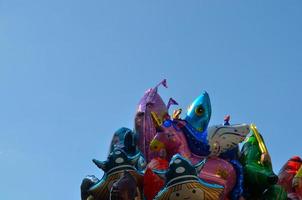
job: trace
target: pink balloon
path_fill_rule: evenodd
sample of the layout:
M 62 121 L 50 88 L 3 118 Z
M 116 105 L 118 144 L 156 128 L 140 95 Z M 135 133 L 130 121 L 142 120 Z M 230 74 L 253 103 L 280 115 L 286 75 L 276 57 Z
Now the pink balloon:
M 196 164 L 206 157 L 194 155 L 190 150 L 185 136 L 182 131 L 176 130 L 173 126 L 167 127 L 161 126 L 162 131 L 157 133 L 151 142 L 150 147 L 151 151 L 155 151 L 158 152 L 165 148 L 166 152 L 166 159 L 169 160 L 173 157 L 172 156 L 178 153 L 184 157 L 191 161 L 192 164 Z M 199 175 L 199 177 L 207 182 L 217 184 L 224 186 L 224 200 L 229 194 L 236 183 L 236 172 L 231 163 L 227 161 L 217 157 L 208 157 L 206 162 L 204 166 Z

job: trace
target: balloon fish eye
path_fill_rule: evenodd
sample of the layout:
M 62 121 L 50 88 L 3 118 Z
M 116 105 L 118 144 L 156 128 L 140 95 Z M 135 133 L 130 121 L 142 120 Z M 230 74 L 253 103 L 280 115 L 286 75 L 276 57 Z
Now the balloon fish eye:
M 195 109 L 195 112 L 197 116 L 201 116 L 204 112 L 204 109 L 201 105 L 199 106 Z

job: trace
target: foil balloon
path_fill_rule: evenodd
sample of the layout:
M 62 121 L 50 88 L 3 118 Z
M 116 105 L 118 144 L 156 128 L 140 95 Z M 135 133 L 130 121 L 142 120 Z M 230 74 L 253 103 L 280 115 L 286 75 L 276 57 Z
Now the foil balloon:
M 197 97 L 189 107 L 185 118 L 186 121 L 199 132 L 201 133 L 207 129 L 208 124 L 210 120 L 211 114 L 211 104 L 209 96 L 207 92 L 205 91 L 203 91 L 201 95 Z
M 166 152 L 167 160 L 171 160 L 175 154 L 179 154 L 183 157 L 189 160 L 194 164 L 196 164 L 206 157 L 196 155 L 192 153 L 190 149 L 185 136 L 181 129 L 176 129 L 173 125 L 166 127 L 163 122 L 163 125 L 158 129 L 162 130 L 156 134 L 150 145 L 151 152 L 152 151 L 160 152 L 163 148 Z M 224 186 L 224 198 L 229 197 L 236 184 L 236 170 L 231 163 L 216 156 L 208 157 L 207 161 L 198 176 L 202 179 L 214 184 L 218 184 Z
M 225 152 L 234 148 L 238 146 L 239 143 L 243 142 L 247 135 L 249 134 L 250 130 L 249 125 L 245 124 L 236 124 L 232 125 L 218 125 L 210 127 L 209 126 L 208 133 L 208 138 L 207 138 L 210 148 L 210 154 L 211 156 L 215 155 L 218 156 Z
M 140 100 L 136 110 L 135 119 L 135 131 L 138 137 L 138 147 L 144 156 L 148 163 L 152 158 L 157 157 L 150 152 L 149 145 L 152 139 L 156 135 L 156 130 L 155 126 L 153 122 L 151 112 L 155 113 L 159 116 L 162 117 L 167 114 L 167 107 L 161 97 L 158 93 L 158 87 L 161 85 L 168 87 L 165 79 L 154 87 L 146 91 L 144 95 Z
M 181 128 L 188 142 L 191 151 L 195 154 L 201 156 L 219 156 L 222 154 L 239 146 L 237 145 L 245 139 L 249 132 L 249 125 L 245 124 L 225 125 L 218 125 L 209 127 L 206 132 L 200 133 L 204 135 L 197 137 L 196 130 L 192 129 L 189 124 L 187 124 Z
M 157 157 L 158 158 L 154 158 L 148 163 L 147 168 L 149 168 L 153 170 L 165 170 L 167 169 L 169 164 L 167 160 L 165 158 Z
M 113 135 L 113 139 L 112 137 L 109 153 L 111 153 L 112 152 L 114 148 L 122 148 L 127 154 L 131 154 L 133 155 L 137 153 L 137 140 L 134 133 L 131 129 L 125 127 L 121 127 L 123 128 L 119 128 Z
M 196 98 L 189 107 L 185 118 L 185 126 L 183 127 L 183 131 L 185 134 L 192 151 L 194 153 L 201 156 L 206 156 L 210 153 L 207 138 L 207 128 L 210 120 L 211 114 L 211 105 L 209 96 L 207 92 L 203 91 L 201 95 Z
M 85 191 L 83 191 L 87 196 L 83 196 L 85 200 L 91 199 L 96 200 L 110 200 L 110 193 L 112 185 L 116 182 L 123 176 L 125 171 L 126 171 L 132 175 L 138 185 L 137 186 L 138 188 L 142 188 L 143 178 L 143 174 L 140 173 L 135 167 L 140 156 L 139 154 L 132 157 L 129 157 L 122 149 L 116 148 L 109 155 L 107 161 L 99 161 L 93 158 L 93 161 L 96 166 L 104 171 L 104 174 L 101 180 L 97 181 L 96 183 L 92 185 Z M 142 191 L 139 192 L 142 193 Z
M 230 160 L 229 162 L 232 164 L 236 172 L 236 183 L 233 188 L 229 196 L 231 198 L 229 199 L 236 200 L 242 198 L 243 198 L 243 196 L 244 188 L 243 190 L 244 182 L 243 167 L 239 161 L 237 160 Z
M 142 191 L 142 188 L 138 188 L 139 185 L 142 185 L 140 184 L 138 184 L 136 179 L 127 171 L 124 171 L 124 172 L 121 178 L 112 185 L 110 192 L 110 200 L 131 200 L 138 199 L 142 200 L 143 199 L 143 195 L 139 192 Z
M 186 199 L 197 200 L 207 199 L 212 200 L 302 200 L 302 159 L 297 156 L 291 158 L 282 168 L 278 176 L 273 172 L 273 168 L 269 153 L 262 136 L 254 124 L 230 124 L 230 115 L 226 116 L 223 124 L 209 126 L 212 111 L 210 99 L 208 93 L 204 91 L 192 102 L 187 111 L 184 118 L 181 117 L 182 109 L 178 107 L 170 116 L 169 107 L 179 104 L 171 97 L 166 105 L 158 92 L 160 86 L 168 87 L 165 79 L 154 87 L 146 91 L 137 106 L 135 116 L 134 131 L 128 128 L 122 127 L 114 133 L 109 149 L 107 160 L 103 161 L 93 160 L 94 164 L 104 172 L 103 178 L 99 179 L 93 175 L 87 176 L 83 179 L 81 186 L 81 200 L 182 200 Z M 238 144 L 244 141 L 241 151 Z
M 262 136 L 258 131 L 255 125 L 251 125 L 252 134 L 247 139 L 244 144 L 241 151 L 241 156 L 240 160 L 243 166 L 244 172 L 245 191 L 244 192 L 246 199 L 257 199 L 261 198 L 270 199 L 287 199 L 287 194 L 283 188 L 276 184 L 278 181 L 278 176 L 273 172 L 272 165 L 267 149 Z
M 99 179 L 93 175 L 89 175 L 85 177 L 82 182 L 81 185 L 80 190 L 81 188 L 81 200 L 88 200 L 92 198 L 92 195 L 91 197 L 88 191 L 90 187 L 91 188 L 94 185 L 99 182 Z
M 198 177 L 199 172 L 203 166 L 205 161 L 203 161 L 193 166 L 190 162 L 178 154 L 173 156 L 170 162 L 168 170 L 163 172 L 155 172 L 161 174 L 165 179 L 165 186 L 158 194 L 154 199 L 157 200 L 167 200 L 171 199 L 175 200 L 180 199 L 178 200 L 189 199 L 193 200 L 214 199 L 218 199 L 216 200 L 222 199 L 223 187 L 219 185 L 207 183 Z
M 147 200 L 153 200 L 154 198 L 158 193 L 164 185 L 164 180 L 154 173 L 151 168 L 148 167 L 145 172 L 144 177 L 144 195 L 146 199 Z
M 218 151 L 219 153 L 219 157 L 223 159 L 228 160 L 233 166 L 236 172 L 236 183 L 230 195 L 230 199 L 234 200 L 238 200 L 243 198 L 244 186 L 244 180 L 243 167 L 239 160 L 240 152 L 238 143 L 242 142 L 245 137 L 246 137 L 250 130 L 248 126 L 247 126 L 241 130 L 241 135 L 237 128 L 231 135 L 231 137 L 224 137 L 222 133 L 220 136 L 215 138 L 221 138 L 223 140 L 231 140 L 235 141 L 231 144 L 227 144 L 227 142 L 221 142 L 227 145 L 221 149 L 226 149 L 224 152 L 224 150 L 220 152 L 220 150 Z M 223 125 L 226 126 L 231 126 L 230 121 L 230 115 L 226 115 L 224 118 L 224 122 Z M 217 146 L 215 140 L 212 140 L 212 145 L 210 146 Z M 222 146 L 224 145 L 220 145 L 219 139 L 218 140 L 218 146 Z
M 123 127 L 122 127 L 115 132 L 112 139 L 110 147 L 110 153 L 112 152 L 114 148 L 120 148 L 125 151 L 128 156 L 133 156 L 139 154 L 140 154 L 140 157 L 136 167 L 140 170 L 142 170 L 145 168 L 146 164 L 145 159 L 140 152 L 137 147 L 137 138 L 133 131 L 127 128 Z
M 286 191 L 288 193 L 288 197 L 291 199 L 295 199 L 302 200 L 302 160 L 299 156 L 295 156 L 293 157 L 287 161 L 281 169 L 278 175 L 279 179 L 278 184 L 282 186 Z
M 153 200 L 156 195 L 164 185 L 164 180 L 154 173 L 153 172 L 152 170 L 157 170 L 161 171 L 166 170 L 168 169 L 169 163 L 165 158 L 165 154 L 158 157 L 154 158 L 148 163 L 147 168 L 144 175 L 144 192 L 146 200 Z
M 302 200 L 302 165 L 301 165 L 293 180 L 293 187 L 297 197 L 300 199 L 298 200 Z
M 242 196 L 243 192 L 243 170 L 242 166 L 238 160 L 239 158 L 239 145 L 245 138 L 249 132 L 249 126 L 245 124 L 234 125 L 230 125 L 230 116 L 225 116 L 225 121 L 223 125 L 213 126 L 207 129 L 211 114 L 211 106 L 209 96 L 205 91 L 190 105 L 185 121 L 187 122 L 182 128 L 187 140 L 191 151 L 195 154 L 201 156 L 218 156 L 229 161 L 233 166 L 236 172 L 236 176 L 237 178 L 236 183 L 230 195 L 234 200 L 238 199 Z

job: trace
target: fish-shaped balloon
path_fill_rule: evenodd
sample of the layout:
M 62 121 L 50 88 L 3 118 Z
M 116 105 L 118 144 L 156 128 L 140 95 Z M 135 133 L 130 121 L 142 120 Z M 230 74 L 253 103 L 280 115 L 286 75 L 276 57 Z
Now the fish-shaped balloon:
M 248 124 L 236 124 L 234 125 L 218 125 L 209 127 L 208 130 L 207 139 L 208 137 L 208 143 L 210 147 L 210 155 L 220 155 L 220 154 L 229 150 L 236 147 L 239 143 L 243 142 L 246 137 L 249 133 L 250 129 Z
M 158 92 L 158 87 L 162 85 L 167 88 L 167 82 L 165 78 L 158 84 L 153 88 L 151 88 L 145 92 L 144 96 L 140 100 L 136 111 L 135 118 L 135 132 L 138 138 L 138 148 L 141 152 L 147 162 L 151 162 L 152 158 L 157 157 L 149 150 L 149 145 L 151 141 L 156 134 L 156 129 L 152 117 L 151 113 L 156 113 L 159 118 L 163 118 L 163 116 L 167 114 L 167 107 L 162 98 Z
M 234 148 L 241 142 L 246 138 L 250 131 L 249 125 L 245 124 L 229 125 L 218 125 L 210 127 L 202 133 L 195 133 L 197 132 L 190 124 L 186 124 L 182 129 L 184 134 L 185 135 L 191 151 L 195 154 L 201 156 L 214 156 L 212 155 L 218 156 L 225 152 Z
M 193 127 L 198 131 L 201 133 L 207 129 L 211 116 L 211 104 L 209 96 L 207 92 L 205 91 L 203 91 L 200 96 L 197 97 L 189 107 L 186 115 L 185 120 Z

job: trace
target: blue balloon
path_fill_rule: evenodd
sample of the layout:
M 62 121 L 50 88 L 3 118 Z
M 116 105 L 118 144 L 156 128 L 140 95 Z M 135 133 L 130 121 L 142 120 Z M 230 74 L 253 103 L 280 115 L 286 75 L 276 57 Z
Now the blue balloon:
M 190 106 L 187 112 L 185 119 L 188 123 L 198 131 L 201 132 L 205 131 L 207 129 L 211 116 L 211 104 L 209 96 L 207 92 L 205 91 L 203 91 L 201 95 L 196 98 Z
M 236 183 L 232 191 L 231 195 L 231 199 L 234 200 L 238 200 L 243 194 L 244 178 L 243 167 L 241 163 L 237 160 L 230 160 L 231 165 L 232 164 L 236 171 L 236 175 L 237 177 Z

